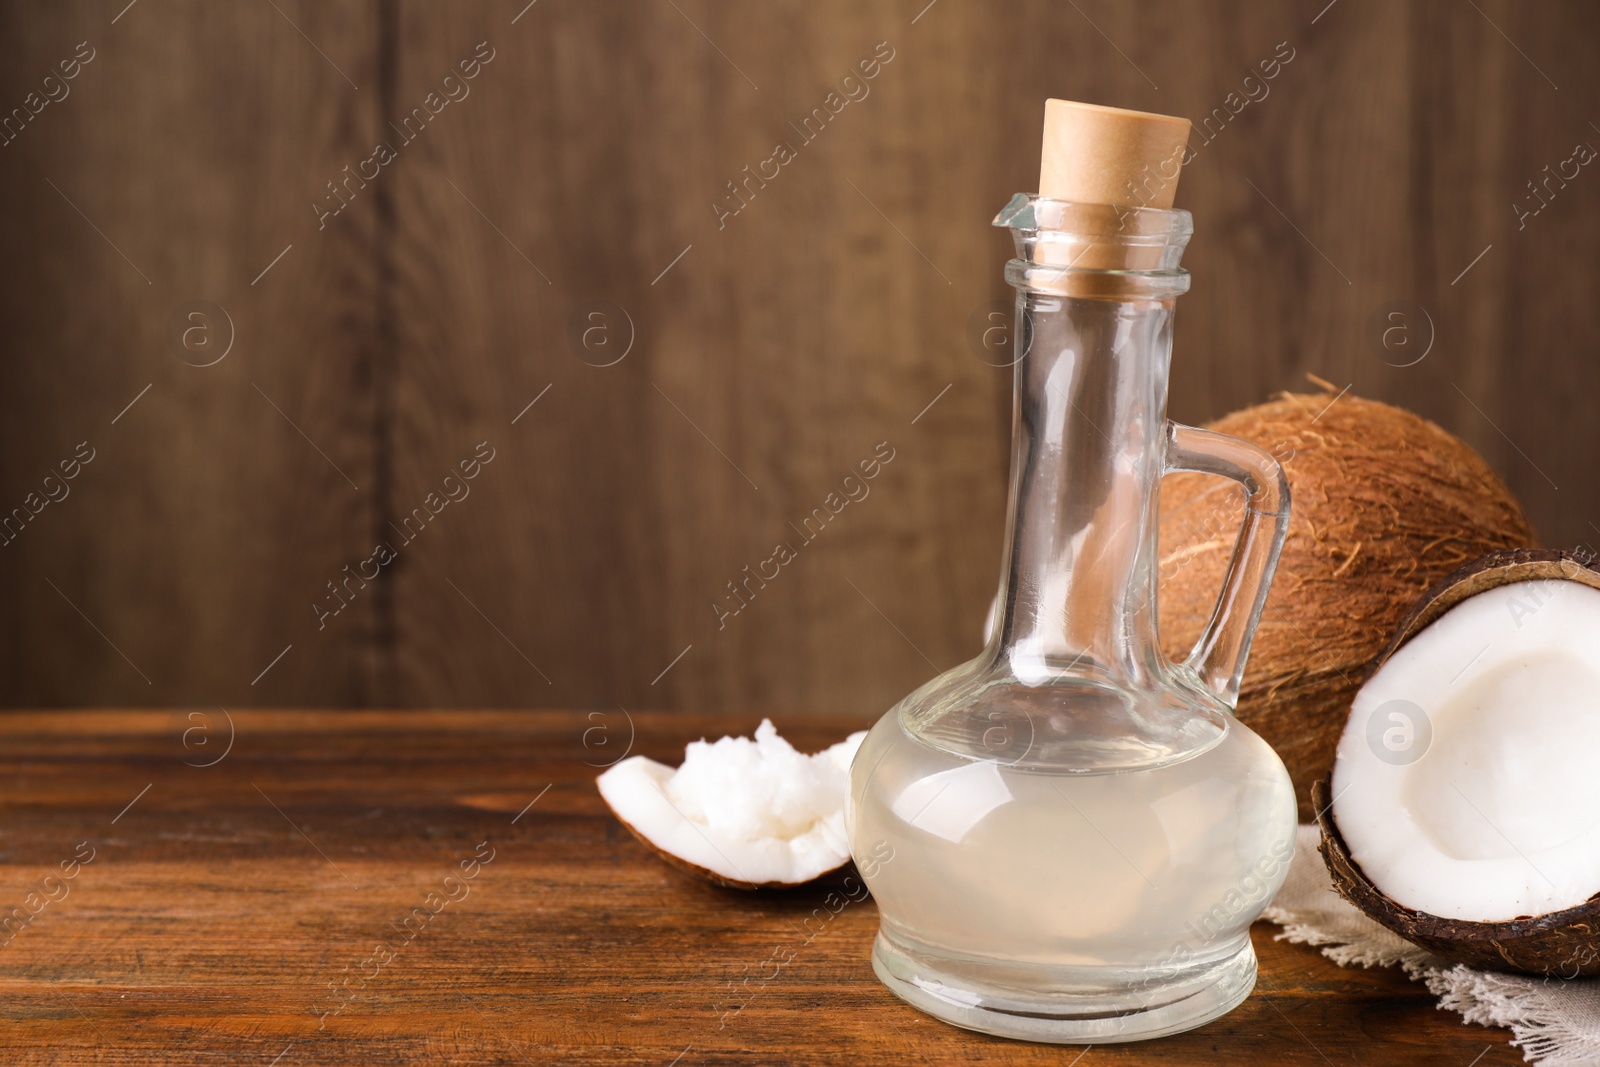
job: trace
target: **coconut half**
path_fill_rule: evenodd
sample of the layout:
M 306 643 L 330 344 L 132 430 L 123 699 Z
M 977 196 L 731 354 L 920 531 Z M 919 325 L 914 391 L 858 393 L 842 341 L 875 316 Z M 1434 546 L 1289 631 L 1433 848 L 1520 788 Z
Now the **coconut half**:
M 1600 748 L 1600 576 L 1589 553 L 1518 550 L 1490 554 L 1456 572 L 1428 593 L 1404 620 L 1354 699 L 1330 777 L 1314 792 L 1325 856 L 1336 890 L 1383 926 L 1447 959 L 1483 968 L 1565 977 L 1600 974 L 1600 777 L 1593 768 Z
M 845 866 L 850 860 L 844 817 L 850 763 L 867 732 L 859 732 L 813 756 L 797 752 L 765 718 L 752 739 L 725 737 L 710 743 L 703 740 L 688 744 L 682 765 L 676 769 L 639 755 L 626 759 L 597 777 L 598 790 L 622 825 L 670 864 L 719 885 L 743 890 L 805 884 Z

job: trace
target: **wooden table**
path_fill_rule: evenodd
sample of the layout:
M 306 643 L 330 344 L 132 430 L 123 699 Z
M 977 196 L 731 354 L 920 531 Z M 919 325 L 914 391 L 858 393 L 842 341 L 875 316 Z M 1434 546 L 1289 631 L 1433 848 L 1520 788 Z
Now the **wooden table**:
M 943 1026 L 895 999 L 873 979 L 867 956 L 877 917 L 870 900 L 828 912 L 822 888 L 750 895 L 704 886 L 661 863 L 610 817 L 591 784 L 597 768 L 631 749 L 675 763 L 688 739 L 752 730 L 758 719 L 584 712 L 197 712 L 29 712 L 0 716 L 0 913 L 14 916 L 0 937 L 0 1064 L 652 1064 L 1127 1064 L 1520 1064 L 1505 1032 L 1465 1024 L 1396 972 L 1337 969 L 1314 950 L 1275 942 L 1267 925 L 1255 930 L 1262 966 L 1256 994 L 1230 1016 L 1187 1034 L 1132 1046 L 1056 1047 L 1005 1042 Z M 821 748 L 861 723 L 802 721 L 779 723 L 801 747 Z

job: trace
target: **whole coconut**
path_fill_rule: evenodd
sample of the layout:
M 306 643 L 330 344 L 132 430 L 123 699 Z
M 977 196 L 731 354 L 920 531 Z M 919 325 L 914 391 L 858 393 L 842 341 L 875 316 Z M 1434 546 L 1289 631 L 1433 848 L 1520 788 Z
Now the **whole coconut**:
M 1281 395 L 1278 399 L 1225 416 L 1209 428 L 1249 440 L 1273 453 L 1284 466 L 1293 492 L 1290 530 L 1244 675 L 1237 714 L 1277 750 L 1294 780 L 1302 823 L 1313 821 L 1310 787 L 1328 773 L 1355 691 L 1401 619 L 1421 594 L 1455 568 L 1493 550 L 1534 546 L 1534 531 L 1505 485 L 1470 447 L 1430 421 L 1381 402 L 1331 395 Z M 1186 656 L 1211 616 L 1242 518 L 1242 492 L 1235 483 L 1204 475 L 1180 474 L 1163 479 L 1161 496 L 1159 621 L 1163 647 L 1175 660 Z

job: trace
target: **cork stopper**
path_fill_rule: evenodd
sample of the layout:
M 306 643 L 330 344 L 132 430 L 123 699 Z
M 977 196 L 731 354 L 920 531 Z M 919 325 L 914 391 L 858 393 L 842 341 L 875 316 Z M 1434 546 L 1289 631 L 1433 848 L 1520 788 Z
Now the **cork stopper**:
M 1046 103 L 1039 190 L 1041 197 L 1091 204 L 1172 209 L 1190 128 L 1188 119 L 1049 98 Z
M 1065 295 L 1111 299 L 1126 298 L 1137 285 L 1129 280 L 1094 273 L 1161 270 L 1171 248 L 1161 220 L 1135 218 L 1137 208 L 1171 211 L 1186 150 L 1190 124 L 1187 119 L 1049 98 L 1046 103 L 1041 158 L 1039 197 L 1055 203 L 1025 257 L 1036 265 L 1061 268 L 1054 275 L 1053 288 Z

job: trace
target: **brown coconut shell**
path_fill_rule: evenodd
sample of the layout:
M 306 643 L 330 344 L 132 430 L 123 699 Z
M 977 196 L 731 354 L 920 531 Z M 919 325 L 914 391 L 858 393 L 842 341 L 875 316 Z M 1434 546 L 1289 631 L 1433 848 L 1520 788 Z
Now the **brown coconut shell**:
M 1252 441 L 1280 458 L 1292 488 L 1290 531 L 1244 674 L 1237 715 L 1276 748 L 1294 780 L 1301 821 L 1312 820 L 1311 785 L 1328 773 L 1352 698 L 1372 661 L 1418 596 L 1456 568 L 1488 552 L 1534 544 L 1534 533 L 1514 496 L 1472 448 L 1426 419 L 1383 403 L 1331 392 L 1321 395 L 1290 395 L 1225 416 L 1209 428 Z M 1232 482 L 1200 474 L 1177 474 L 1163 480 L 1161 500 L 1159 621 L 1163 647 L 1174 660 L 1187 655 L 1211 616 L 1243 515 L 1242 491 Z
M 1488 553 L 1451 573 L 1424 594 L 1402 619 L 1391 639 L 1371 665 L 1368 678 L 1402 646 L 1451 608 L 1470 597 L 1507 584 L 1539 580 L 1573 580 L 1600 591 L 1600 568 L 1595 567 L 1596 555 L 1588 549 L 1537 549 L 1527 548 Z
M 1404 907 L 1388 897 L 1370 880 L 1351 855 L 1333 816 L 1331 773 L 1314 784 L 1312 797 L 1322 838 L 1319 848 L 1337 892 L 1375 921 L 1405 939 L 1449 961 L 1489 970 L 1568 978 L 1600 975 L 1600 892 L 1576 907 L 1544 915 L 1489 923 L 1447 918 Z M 1594 568 L 1594 554 L 1586 550 L 1513 550 L 1488 554 L 1459 569 L 1428 591 L 1409 611 L 1370 668 L 1369 677 L 1410 640 L 1452 607 L 1472 596 L 1506 584 L 1534 580 L 1574 580 L 1600 591 L 1600 569 Z
M 836 875 L 853 863 L 848 858 L 835 867 L 820 873 L 812 878 L 796 882 L 770 881 L 758 883 L 730 878 L 710 870 L 665 850 L 653 842 L 642 832 L 608 805 L 613 815 L 635 838 L 666 863 L 682 872 L 724 888 L 747 891 L 796 888 L 818 882 Z

